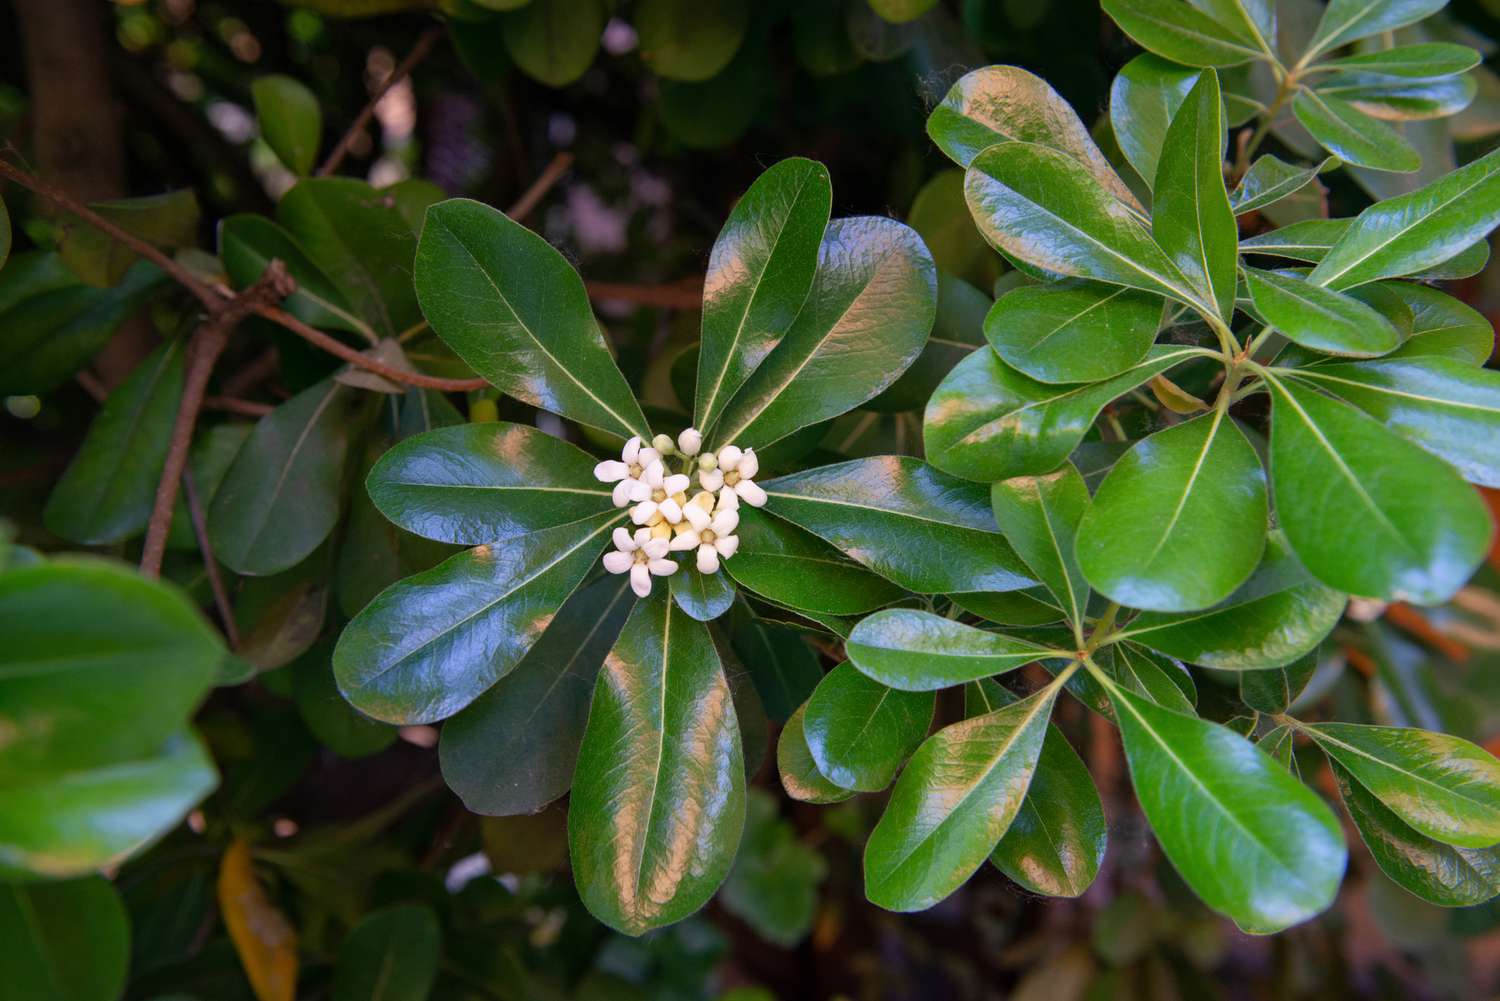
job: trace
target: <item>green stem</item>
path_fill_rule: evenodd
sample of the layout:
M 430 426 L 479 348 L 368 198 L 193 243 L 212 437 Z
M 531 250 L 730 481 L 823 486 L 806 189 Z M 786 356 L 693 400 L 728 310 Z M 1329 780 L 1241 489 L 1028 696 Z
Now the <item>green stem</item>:
M 1120 603 L 1111 601 L 1104 612 L 1096 621 L 1094 627 L 1087 640 L 1083 645 L 1083 650 L 1087 653 L 1091 653 L 1106 643 L 1112 631 L 1118 614 L 1122 607 Z

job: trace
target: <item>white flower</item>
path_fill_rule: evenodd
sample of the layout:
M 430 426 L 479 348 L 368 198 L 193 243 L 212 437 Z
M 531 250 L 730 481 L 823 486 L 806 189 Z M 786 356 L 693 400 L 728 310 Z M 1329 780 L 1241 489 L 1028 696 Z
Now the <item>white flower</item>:
M 653 462 L 660 462 L 660 456 L 656 449 L 644 445 L 640 436 L 634 436 L 627 442 L 622 450 L 621 460 L 605 460 L 595 465 L 594 474 L 600 482 L 616 484 L 611 495 L 616 508 L 646 500 L 651 494 L 651 487 L 645 482 L 644 474 Z
M 632 535 L 624 526 L 614 529 L 613 540 L 617 549 L 603 556 L 603 564 L 606 570 L 614 574 L 629 572 L 631 587 L 638 597 L 646 598 L 651 590 L 651 576 L 669 576 L 678 569 L 677 563 L 666 557 L 669 550 L 669 542 L 663 538 L 654 538 L 649 529 L 640 528 Z
M 670 525 L 678 524 L 683 518 L 682 506 L 686 501 L 685 493 L 690 485 L 690 478 L 683 474 L 667 474 L 663 463 L 659 459 L 652 462 L 644 471 L 642 479 L 647 488 L 647 495 L 631 509 L 631 517 L 635 524 L 649 526 L 664 522 Z
M 758 472 L 758 458 L 752 449 L 742 450 L 730 444 L 719 451 L 717 457 L 717 466 L 712 475 L 700 474 L 700 481 L 706 489 L 729 493 L 753 507 L 761 507 L 766 503 L 767 493 L 752 479 Z
M 690 458 L 699 454 L 702 446 L 702 437 L 699 431 L 690 427 L 681 432 L 677 439 L 677 450 L 684 456 Z
M 717 503 L 710 493 L 699 493 L 684 509 L 687 528 L 679 526 L 678 533 L 669 545 L 672 551 L 697 550 L 696 565 L 700 573 L 711 574 L 719 569 L 720 558 L 729 558 L 737 552 L 739 539 L 734 533 L 738 526 L 739 517 L 736 500 L 733 493 L 726 491 L 720 493 Z

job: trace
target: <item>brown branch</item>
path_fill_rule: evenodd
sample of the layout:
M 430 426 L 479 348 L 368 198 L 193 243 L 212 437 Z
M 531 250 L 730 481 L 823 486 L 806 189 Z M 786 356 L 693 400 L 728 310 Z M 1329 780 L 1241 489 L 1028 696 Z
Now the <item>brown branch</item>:
M 213 597 L 231 650 L 238 650 L 240 643 L 239 633 L 226 587 L 208 535 L 205 515 L 191 470 L 185 467 L 182 472 L 181 481 L 185 502 L 205 567 Z
M 228 396 L 220 395 L 206 397 L 203 402 L 203 409 L 221 411 L 242 416 L 258 418 L 270 413 L 275 408 L 270 404 Z
M 507 216 L 520 223 L 537 205 L 571 166 L 574 159 L 573 154 L 559 151 L 527 189 L 507 211 Z
M 464 392 L 488 387 L 489 383 L 483 379 L 454 379 L 435 377 L 391 366 L 372 358 L 305 323 L 270 302 L 262 302 L 252 306 L 251 311 L 264 318 L 278 324 L 320 348 L 354 365 L 401 384 L 452 392 Z
M 337 170 L 349 153 L 358 136 L 368 125 L 380 100 L 430 54 L 431 50 L 444 34 L 445 29 L 440 26 L 429 29 L 418 40 L 411 51 L 379 87 L 339 141 L 323 164 L 316 172 L 319 177 L 331 175 Z
M 654 285 L 586 281 L 585 285 L 589 296 L 594 299 L 620 301 L 634 304 L 684 310 L 696 310 L 701 308 L 703 291 L 703 279 L 691 276 L 673 283 Z

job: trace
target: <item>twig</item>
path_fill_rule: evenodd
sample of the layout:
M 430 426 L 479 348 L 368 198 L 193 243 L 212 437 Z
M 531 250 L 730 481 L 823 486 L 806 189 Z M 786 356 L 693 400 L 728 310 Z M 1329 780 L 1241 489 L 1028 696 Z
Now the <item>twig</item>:
M 106 400 L 109 392 L 107 387 L 92 373 L 86 370 L 80 370 L 75 377 L 81 388 L 97 402 L 102 403 Z
M 381 100 L 391 88 L 409 75 L 430 53 L 446 30 L 440 26 L 429 29 L 421 36 L 408 54 L 379 87 L 341 138 L 321 167 L 315 173 L 320 177 L 333 174 L 348 155 L 357 138 L 367 126 Z
M 208 535 L 205 515 L 191 470 L 184 467 L 181 482 L 187 509 L 203 560 L 214 600 L 231 650 L 238 650 L 240 645 L 239 633 L 225 584 Z
M 236 414 L 242 416 L 259 418 L 271 412 L 275 408 L 270 404 L 228 396 L 220 395 L 206 397 L 203 402 L 204 409 L 216 410 Z
M 267 349 L 253 360 L 225 376 L 220 387 L 222 394 L 231 397 L 243 396 L 267 380 L 276 375 L 279 369 L 279 356 L 275 346 Z
M 686 310 L 695 310 L 701 308 L 703 289 L 703 279 L 694 277 L 667 284 L 651 285 L 589 281 L 585 283 L 589 296 L 594 299 L 619 301 L 643 305 Z
M 506 213 L 512 219 L 520 223 L 531 212 L 572 165 L 574 159 L 573 154 L 566 152 L 558 152 L 545 168 Z

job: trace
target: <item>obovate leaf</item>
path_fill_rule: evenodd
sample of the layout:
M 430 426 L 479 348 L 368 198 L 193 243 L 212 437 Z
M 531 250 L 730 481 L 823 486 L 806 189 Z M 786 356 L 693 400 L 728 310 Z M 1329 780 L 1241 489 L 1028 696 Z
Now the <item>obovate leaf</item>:
M 976 351 L 958 364 L 933 394 L 924 413 L 924 451 L 930 463 L 947 473 L 986 483 L 1018 476 L 1048 473 L 1058 468 L 1077 447 L 1105 405 L 1134 388 L 1192 358 L 1210 354 L 1202 348 L 1161 345 L 1152 347 L 1143 361 L 1106 381 L 1089 384 L 1047 385 L 1013 370 L 992 351 Z
M 288 232 L 267 217 L 251 214 L 235 214 L 220 221 L 218 232 L 219 253 L 226 273 L 235 289 L 244 289 L 258 280 L 271 260 L 280 260 L 296 283 L 296 290 L 281 303 L 288 312 L 314 327 L 358 333 L 373 342 L 378 338 L 367 321 L 356 315 L 345 296 L 307 255 Z
M 334 654 L 334 671 L 344 696 L 366 715 L 401 725 L 434 722 L 457 713 L 517 666 L 594 563 L 611 531 L 624 516 L 612 510 L 570 523 L 532 532 L 522 546 L 513 540 L 477 547 L 452 557 L 435 568 L 397 582 L 374 599 L 345 628 Z
M 103 877 L 95 876 L 64 882 L 0 884 L 0 962 L 6 970 L 7 989 L 18 998 L 78 1001 L 115 1001 L 125 988 L 130 958 L 130 919 L 115 887 Z
M 1372 35 L 1389 32 L 1424 19 L 1446 6 L 1446 0 L 1330 0 L 1302 58 L 1304 63 L 1310 63 L 1317 54 Z
M 1295 118 L 1319 143 L 1347 163 L 1376 170 L 1411 173 L 1421 167 L 1421 155 L 1396 130 L 1339 97 L 1301 88 L 1292 102 Z
M 701 82 L 715 76 L 729 63 L 743 40 L 749 20 L 750 6 L 741 0 L 645 0 L 636 6 L 632 22 L 638 33 L 642 59 L 661 78 Z
M 784 724 L 807 699 L 823 675 L 818 659 L 801 634 L 792 629 L 756 618 L 747 612 L 732 619 L 730 636 L 733 649 L 748 673 L 769 719 Z
M 1239 676 L 1240 698 L 1245 704 L 1259 712 L 1271 714 L 1286 712 L 1306 687 L 1319 664 L 1319 650 L 1315 649 L 1282 668 L 1241 672 Z
M 831 543 L 837 549 L 904 588 L 920 593 L 1014 590 L 1031 584 L 1018 558 L 995 529 L 984 488 L 952 478 L 913 458 L 885 455 L 807 470 L 764 483 L 771 500 L 767 509 Z
M 334 973 L 332 1001 L 426 1001 L 436 978 L 441 957 L 441 938 L 437 918 L 429 907 L 408 904 L 384 908 L 363 917 L 340 947 Z
M 1005 362 L 1029 377 L 1047 383 L 1092 382 L 1113 377 L 1141 362 L 1157 336 L 1164 304 L 1158 295 L 1081 280 L 1015 288 L 997 300 L 984 320 L 984 333 L 990 344 Z
M 1210 607 L 1228 596 L 1253 573 L 1263 552 L 1268 511 L 1265 475 L 1256 452 L 1222 406 L 1209 414 L 1158 432 L 1136 443 L 1114 466 L 1097 491 L 1077 530 L 1078 565 L 1094 589 L 1129 607 L 1166 611 L 1188 611 Z
M 1114 135 L 1127 160 L 1149 187 L 1155 182 L 1161 152 L 1169 124 L 1200 75 L 1188 67 L 1149 53 L 1143 53 L 1130 60 L 1115 77 L 1110 90 L 1109 116 Z
M 445 542 L 472 545 L 517 538 L 538 530 L 572 522 L 608 511 L 613 507 L 609 489 L 593 476 L 595 460 L 576 446 L 529 426 L 504 422 L 481 422 L 439 428 L 412 436 L 387 451 L 372 468 L 366 483 L 372 500 L 386 518 L 412 533 Z
M 1390 285 L 1413 312 L 1413 330 L 1406 342 L 1388 357 L 1444 357 L 1471 366 L 1483 366 L 1494 351 L 1495 331 L 1483 314 L 1455 298 L 1429 286 L 1410 282 L 1401 282 Z
M 580 896 L 595 918 L 631 936 L 685 918 L 704 904 L 728 874 L 741 835 L 745 814 L 745 780 L 738 725 L 730 691 L 707 628 L 684 614 L 663 592 L 637 604 L 599 675 L 570 798 L 569 819 L 570 857 Z
M 812 285 L 793 322 L 728 401 L 710 436 L 712 440 L 762 448 L 808 425 L 834 418 L 872 399 L 892 383 L 920 356 L 936 316 L 936 268 L 917 232 L 891 219 L 863 217 L 833 221 L 824 232 Z M 739 364 L 753 364 L 764 352 L 750 336 L 758 327 L 741 333 L 741 357 L 732 357 L 725 381 L 731 381 Z M 757 320 L 747 312 L 746 323 Z
M 551 88 L 563 87 L 579 79 L 592 63 L 599 48 L 608 13 L 604 0 L 531 0 L 526 5 L 506 14 L 501 28 L 507 52 L 518 67 L 527 75 Z
M 1338 97 L 1368 115 L 1390 121 L 1417 121 L 1448 117 L 1461 111 L 1473 101 L 1477 91 L 1477 81 L 1471 76 L 1448 76 L 1430 80 L 1395 79 L 1378 75 L 1362 73 L 1335 73 L 1319 84 L 1321 95 Z
M 251 84 L 251 93 L 261 136 L 285 166 L 295 174 L 304 175 L 310 173 L 315 163 L 321 142 L 322 114 L 317 97 L 301 82 L 290 76 L 275 74 L 256 78 Z
M 907 692 L 890 689 L 857 670 L 853 664 L 846 661 L 824 676 L 807 703 L 803 716 L 803 732 L 817 771 L 836 786 L 859 791 L 879 791 L 888 786 L 903 763 L 927 734 L 935 708 L 935 696 L 930 692 Z
M 1263 155 L 1255 160 L 1230 197 L 1231 208 L 1236 216 L 1265 208 L 1293 195 L 1315 181 L 1320 173 L 1338 163 L 1335 158 L 1330 158 L 1315 166 L 1302 167 L 1289 164 L 1272 155 Z
M 1378 311 L 1360 300 L 1294 276 L 1246 267 L 1244 273 L 1255 308 L 1265 322 L 1294 342 L 1320 352 L 1357 357 L 1373 357 L 1390 352 L 1401 342 L 1400 334 L 1392 323 Z
M 89 207 L 102 217 L 159 249 L 171 249 L 194 245 L 200 217 L 200 207 L 193 189 L 182 189 L 154 195 L 91 203 Z M 70 215 L 63 215 L 59 221 L 58 250 L 61 260 L 86 284 L 100 288 L 117 286 L 139 259 L 135 251 L 92 225 Z
M 1235 66 L 1264 56 L 1264 49 L 1244 40 L 1240 31 L 1232 30 L 1196 6 L 1177 0 L 1103 0 L 1103 9 L 1129 36 L 1144 48 L 1174 62 L 1192 66 Z
M 814 283 L 831 208 L 831 186 L 826 168 L 816 161 L 789 157 L 762 173 L 735 206 L 714 244 L 705 281 L 702 329 L 694 409 L 694 426 L 707 433 L 741 386 L 775 348 L 795 321 Z M 820 338 L 811 330 L 803 354 L 810 354 Z
M 1399 818 L 1421 834 L 1447 844 L 1468 848 L 1485 848 L 1500 842 L 1500 761 L 1480 747 L 1458 737 L 1419 729 L 1331 722 L 1304 725 L 1301 729 Z
M 668 584 L 672 598 L 679 608 L 698 621 L 707 622 L 717 618 L 729 609 L 737 594 L 726 573 L 703 574 L 687 567 L 687 559 L 679 561 L 684 568 L 672 576 Z
M 1333 903 L 1347 863 L 1347 852 L 1337 820 L 1322 800 L 1261 750 L 1223 726 L 1159 707 L 1114 685 L 1110 690 L 1136 795 L 1164 851 L 1182 877 L 1206 904 L 1231 918 L 1243 931 L 1265 935 L 1308 919 Z
M 417 249 L 413 279 L 424 314 L 434 330 L 474 371 L 508 395 L 611 434 L 651 438 L 648 425 L 596 322 L 581 278 L 568 262 L 540 236 L 491 207 L 467 199 L 454 199 L 431 206 Z
M 184 368 L 184 344 L 173 340 L 155 350 L 133 370 L 128 378 L 111 392 L 75 456 L 52 491 L 43 514 L 48 530 L 81 545 L 101 545 L 129 538 L 144 530 L 151 512 L 183 390 Z
M 1079 524 L 1090 502 L 1089 492 L 1081 476 L 1071 463 L 1065 463 L 1058 472 L 1040 476 L 1014 478 L 997 482 L 991 488 L 992 509 L 1001 531 L 1031 571 L 1061 604 L 1069 622 L 1081 627 L 1087 609 L 1090 589 L 1075 556 L 1075 540 Z
M 1038 760 L 1058 688 L 1050 686 L 1018 702 L 943 728 L 919 747 L 892 792 L 888 804 L 865 846 L 864 863 L 866 895 L 874 903 L 889 910 L 910 911 L 928 908 L 959 888 L 991 853 L 1020 810 Z
M 1317 578 L 1345 592 L 1388 600 L 1409 600 L 1423 604 L 1445 601 L 1468 579 L 1486 552 L 1493 530 L 1483 501 L 1447 464 L 1348 405 L 1327 398 L 1293 380 L 1270 376 L 1273 393 L 1271 468 L 1278 519 L 1298 557 Z M 1363 554 L 1359 561 L 1347 558 L 1352 551 Z
M 978 629 L 932 613 L 914 609 L 887 609 L 866 617 L 854 629 L 844 645 L 848 658 L 862 673 L 888 687 L 902 691 L 935 691 L 1003 673 L 1050 655 L 1057 656 L 1059 651 L 1024 640 Z
M 725 571 L 742 586 L 786 607 L 837 615 L 857 615 L 901 599 L 905 590 L 847 558 L 822 539 L 766 512 L 745 506 L 740 508 L 739 551 L 723 564 Z
M 443 725 L 439 753 L 444 780 L 471 812 L 489 815 L 534 814 L 566 793 L 571 784 L 597 674 L 635 602 L 625 575 L 607 575 L 571 596 L 514 670 Z
M 854 796 L 853 790 L 843 788 L 831 782 L 819 771 L 808 746 L 804 730 L 805 707 L 799 706 L 783 728 L 778 739 L 777 756 L 778 771 L 784 789 L 791 798 L 799 801 L 820 804 L 838 803 Z
M 1328 61 L 1322 65 L 1336 70 L 1418 79 L 1427 79 L 1463 73 L 1477 66 L 1481 59 L 1480 54 L 1470 46 L 1441 42 L 1430 42 L 1403 45 L 1350 55 Z

